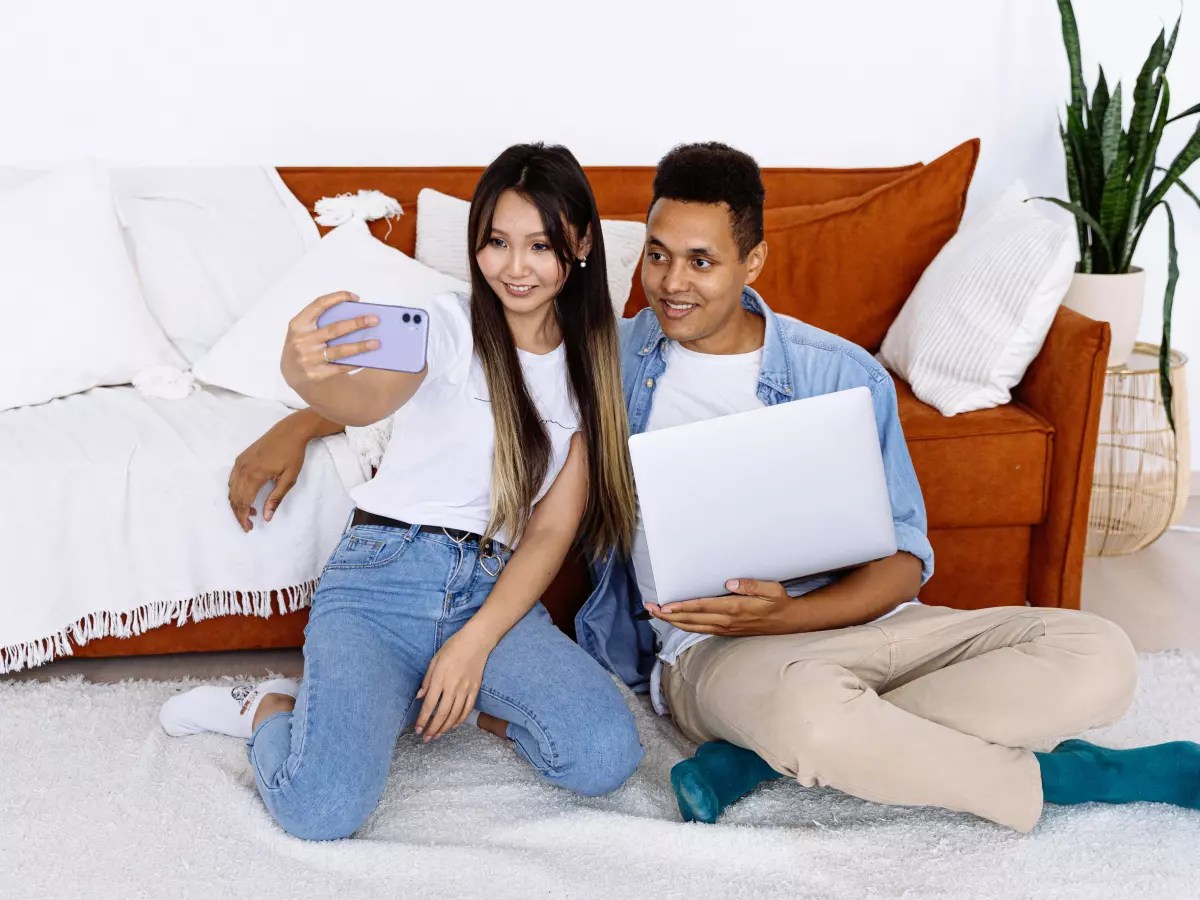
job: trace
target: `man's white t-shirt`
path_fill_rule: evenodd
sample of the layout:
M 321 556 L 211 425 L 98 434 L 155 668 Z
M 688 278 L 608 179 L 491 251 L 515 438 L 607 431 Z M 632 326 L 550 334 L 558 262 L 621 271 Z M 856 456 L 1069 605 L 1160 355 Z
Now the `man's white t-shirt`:
M 357 508 L 406 522 L 483 532 L 490 520 L 494 447 L 494 421 L 485 376 L 474 350 L 468 296 L 444 293 L 430 302 L 426 377 L 415 395 L 396 413 L 392 435 L 375 478 L 350 492 Z M 537 499 L 544 495 L 566 462 L 572 435 L 580 429 L 562 344 L 544 356 L 517 350 L 527 386 L 550 438 L 552 450 L 550 465 Z M 508 535 L 499 531 L 495 539 L 511 546 Z
M 698 353 L 670 340 L 665 349 L 666 369 L 658 379 L 646 431 L 653 431 L 761 408 L 765 405 L 757 398 L 757 386 L 763 353 L 762 349 L 746 354 L 721 355 Z M 651 695 L 656 712 L 665 712 L 660 685 L 662 664 L 672 664 L 683 651 L 709 636 L 689 633 L 657 618 L 652 618 L 651 623 L 656 633 L 659 645 L 658 659 L 651 678 Z M 657 596 L 642 517 L 639 511 L 632 556 L 634 572 L 644 603 L 657 603 Z
M 729 355 L 704 354 L 691 351 L 672 341 L 666 345 L 666 369 L 658 379 L 646 431 L 651 431 L 764 407 L 756 395 L 763 350 L 745 354 Z M 657 618 L 651 618 L 658 641 L 658 658 L 651 675 L 651 699 L 655 711 L 661 715 L 669 712 L 661 688 L 662 665 L 672 665 L 684 651 L 711 636 L 687 632 Z M 643 603 L 657 603 L 657 597 L 642 517 L 639 510 L 632 560 Z M 788 595 L 798 596 L 831 583 L 835 579 L 827 574 L 787 583 Z M 902 604 L 874 621 L 879 621 L 918 601 Z

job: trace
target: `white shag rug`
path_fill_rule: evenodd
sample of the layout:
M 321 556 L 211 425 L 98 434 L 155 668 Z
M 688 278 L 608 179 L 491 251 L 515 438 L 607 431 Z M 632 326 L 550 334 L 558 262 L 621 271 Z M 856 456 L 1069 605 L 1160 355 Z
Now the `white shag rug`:
M 590 801 L 542 784 L 505 744 L 475 729 L 463 728 L 428 746 L 407 735 L 398 745 L 391 781 L 381 806 L 354 839 L 322 844 L 292 839 L 271 822 L 257 796 L 243 741 L 212 735 L 172 739 L 161 732 L 155 714 L 165 698 L 188 685 L 145 682 L 90 686 L 77 678 L 48 683 L 0 682 L 0 898 L 252 898 L 256 900 L 315 898 L 508 897 L 719 898 L 1042 898 L 1192 900 L 1200 895 L 1200 813 L 1161 805 L 1050 807 L 1032 835 L 1020 835 L 967 815 L 869 804 L 835 792 L 776 781 L 737 805 L 718 826 L 680 823 L 670 791 L 668 769 L 691 749 L 670 724 L 631 696 L 648 754 L 637 775 L 615 795 Z M 1156 653 L 1142 658 L 1142 684 L 1134 708 L 1122 722 L 1088 735 L 1105 745 L 1131 746 L 1174 739 L 1200 740 L 1200 658 Z

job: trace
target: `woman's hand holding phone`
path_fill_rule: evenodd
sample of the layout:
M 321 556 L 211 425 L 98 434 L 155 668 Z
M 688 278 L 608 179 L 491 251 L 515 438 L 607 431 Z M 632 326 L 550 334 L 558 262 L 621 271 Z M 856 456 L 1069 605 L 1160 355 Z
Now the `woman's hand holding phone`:
M 336 364 L 337 360 L 379 348 L 379 341 L 374 339 L 329 346 L 327 342 L 378 324 L 378 317 L 370 314 L 334 323 L 323 328 L 318 326 L 318 320 L 325 311 L 343 302 L 355 302 L 359 299 L 355 294 L 343 291 L 322 296 L 307 306 L 290 321 L 281 359 L 281 370 L 287 384 L 304 397 L 304 385 L 315 385 L 355 370 L 343 365 Z
M 407 402 L 420 387 L 425 377 L 424 349 L 427 320 L 420 324 L 420 342 L 411 341 L 419 352 L 400 355 L 418 357 L 420 364 L 408 370 L 371 366 L 380 352 L 380 340 L 371 335 L 361 335 L 358 341 L 331 343 L 368 328 L 375 328 L 383 317 L 393 315 L 393 308 L 364 303 L 363 315 L 347 318 L 340 314 L 325 315 L 335 307 L 357 305 L 360 299 L 351 292 L 336 292 L 321 297 L 311 303 L 289 322 L 281 358 L 281 372 L 287 384 L 319 415 L 334 423 L 357 426 L 370 425 L 392 414 Z M 413 336 L 402 328 L 398 341 L 386 334 L 381 337 L 392 345 L 404 346 L 404 338 Z M 351 379 L 343 379 L 340 375 L 362 373 Z M 323 315 L 328 323 L 321 325 Z

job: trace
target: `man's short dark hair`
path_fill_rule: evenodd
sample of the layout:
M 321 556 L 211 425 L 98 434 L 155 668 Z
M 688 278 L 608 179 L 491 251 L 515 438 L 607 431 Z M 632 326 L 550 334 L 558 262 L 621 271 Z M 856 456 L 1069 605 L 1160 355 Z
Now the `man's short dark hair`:
M 741 262 L 764 238 L 763 215 L 765 192 L 758 163 L 748 154 L 718 142 L 677 145 L 659 161 L 653 185 L 652 207 L 660 198 L 683 202 L 727 205 L 731 213 L 731 223 Z

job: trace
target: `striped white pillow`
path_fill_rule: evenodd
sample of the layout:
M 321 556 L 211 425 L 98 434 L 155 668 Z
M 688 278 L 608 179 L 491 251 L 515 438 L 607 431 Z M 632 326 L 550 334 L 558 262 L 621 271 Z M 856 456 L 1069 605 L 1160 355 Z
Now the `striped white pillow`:
M 1011 391 L 1040 350 L 1074 272 L 1076 253 L 1069 226 L 1050 220 L 1024 201 L 1030 194 L 1020 180 L 1009 187 L 996 202 L 966 222 L 927 268 L 886 335 L 879 354 L 880 362 L 909 383 L 918 398 L 948 416 L 1009 403 Z

